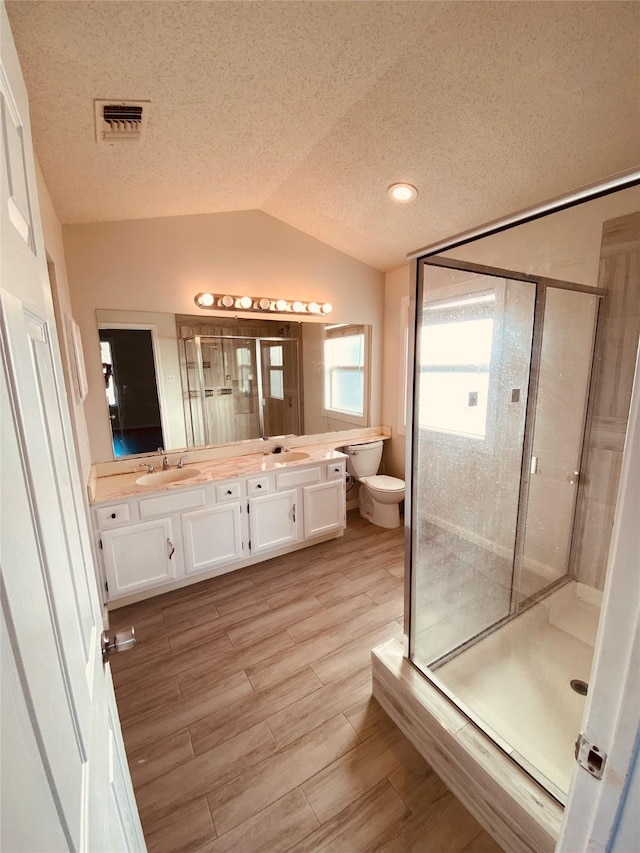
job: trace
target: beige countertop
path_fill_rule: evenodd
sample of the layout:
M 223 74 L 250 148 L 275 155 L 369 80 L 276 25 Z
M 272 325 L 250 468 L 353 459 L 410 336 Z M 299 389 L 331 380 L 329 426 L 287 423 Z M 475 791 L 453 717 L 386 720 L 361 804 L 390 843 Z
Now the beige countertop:
M 98 504 L 103 502 L 164 492 L 204 485 L 208 483 L 253 474 L 262 474 L 294 467 L 310 465 L 346 458 L 344 453 L 335 450 L 333 446 L 324 444 L 296 448 L 309 454 L 306 459 L 287 462 L 280 461 L 278 454 L 251 454 L 223 459 L 213 459 L 206 461 L 185 462 L 185 469 L 196 469 L 199 473 L 191 478 L 176 482 L 163 484 L 139 485 L 136 481 L 146 473 L 142 469 L 133 472 L 100 477 L 96 479 L 93 503 Z

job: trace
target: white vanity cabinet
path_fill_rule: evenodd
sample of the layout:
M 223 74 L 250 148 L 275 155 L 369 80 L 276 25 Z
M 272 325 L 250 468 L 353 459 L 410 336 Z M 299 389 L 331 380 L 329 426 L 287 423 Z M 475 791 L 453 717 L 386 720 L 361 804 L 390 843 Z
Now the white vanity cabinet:
M 181 520 L 185 571 L 186 575 L 196 574 L 242 560 L 243 553 L 241 505 L 238 501 L 206 508 L 183 514 Z
M 224 481 L 133 495 L 112 504 L 102 503 L 94 507 L 93 516 L 110 602 L 122 598 L 124 603 L 204 578 L 209 578 L 300 547 L 341 533 L 346 524 L 344 460 L 339 459 L 329 463 L 279 466 L 275 463 L 261 472 Z
M 176 579 L 182 572 L 181 556 L 176 550 L 174 527 L 170 518 L 161 518 L 156 520 L 132 524 L 103 531 L 100 538 L 109 598 L 124 596 L 163 585 Z
M 346 525 L 345 488 L 344 480 L 333 480 L 303 487 L 304 538 L 311 538 L 326 534 L 342 529 Z
M 294 544 L 298 541 L 300 525 L 299 518 L 300 513 L 298 493 L 296 488 L 250 498 L 248 503 L 249 507 L 250 547 L 252 555 Z

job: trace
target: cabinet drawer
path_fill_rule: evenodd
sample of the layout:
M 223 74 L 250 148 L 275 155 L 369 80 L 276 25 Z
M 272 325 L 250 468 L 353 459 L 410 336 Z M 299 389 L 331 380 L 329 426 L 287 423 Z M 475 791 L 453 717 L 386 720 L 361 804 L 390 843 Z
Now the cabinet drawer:
M 240 498 L 241 494 L 240 482 L 236 481 L 232 482 L 226 483 L 216 485 L 215 490 L 216 502 L 222 502 L 236 500 Z
M 321 480 L 321 472 L 320 468 L 314 467 L 305 467 L 299 469 L 283 472 L 276 475 L 276 487 L 278 490 L 284 488 L 289 488 L 301 485 L 316 483 Z
M 346 469 L 344 459 L 326 464 L 326 477 L 328 480 L 344 478 Z
M 204 489 L 197 490 L 177 491 L 173 493 L 149 498 L 141 499 L 139 503 L 141 520 L 148 519 L 160 516 L 167 515 L 187 509 L 196 508 L 205 504 L 205 494 Z
M 125 503 L 124 504 L 114 505 L 102 507 L 95 510 L 96 521 L 98 529 L 105 529 L 127 523 L 131 520 L 129 504 Z
M 271 479 L 267 476 L 262 476 L 258 477 L 247 478 L 247 489 L 249 495 L 257 495 L 266 493 L 271 491 Z

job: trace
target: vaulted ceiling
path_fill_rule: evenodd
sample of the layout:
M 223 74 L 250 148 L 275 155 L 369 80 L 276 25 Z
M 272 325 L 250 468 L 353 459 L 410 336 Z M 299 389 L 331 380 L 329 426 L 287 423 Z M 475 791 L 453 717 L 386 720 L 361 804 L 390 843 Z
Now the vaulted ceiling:
M 21 0 L 6 4 L 29 92 L 35 148 L 58 213 L 64 224 L 249 209 L 259 209 L 381 270 L 399 266 L 411 249 L 636 165 L 640 159 L 639 95 L 640 91 L 640 3 L 630 2 L 362 2 L 358 0 L 244 2 L 104 0 Z M 94 99 L 150 100 L 149 124 L 144 142 L 105 146 L 95 142 Z M 405 207 L 392 204 L 386 189 L 394 181 L 407 181 L 419 188 L 419 199 Z

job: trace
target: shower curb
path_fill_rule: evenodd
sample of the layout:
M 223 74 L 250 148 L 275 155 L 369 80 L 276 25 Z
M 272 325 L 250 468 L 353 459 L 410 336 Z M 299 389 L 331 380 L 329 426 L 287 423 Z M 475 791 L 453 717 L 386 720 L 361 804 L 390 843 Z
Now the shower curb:
M 533 780 L 417 671 L 403 655 L 401 644 L 392 639 L 372 650 L 373 695 L 385 711 L 431 766 L 435 772 L 492 837 L 509 853 L 551 853 L 555 850 L 563 818 L 563 807 Z

